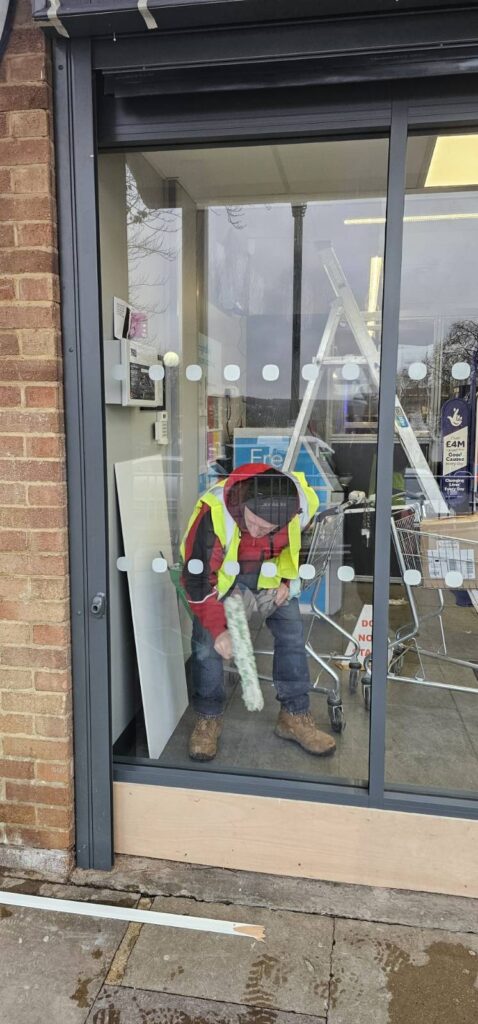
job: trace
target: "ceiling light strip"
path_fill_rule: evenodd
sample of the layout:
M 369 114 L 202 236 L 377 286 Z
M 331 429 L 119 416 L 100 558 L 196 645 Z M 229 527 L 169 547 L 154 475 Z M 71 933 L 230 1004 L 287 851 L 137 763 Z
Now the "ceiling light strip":
M 457 213 L 455 214 L 443 214 L 423 215 L 405 216 L 403 219 L 404 223 L 433 222 L 438 221 L 461 220 L 478 220 L 478 213 Z M 371 217 L 369 218 L 348 218 L 344 220 L 344 225 L 348 226 L 353 225 L 380 225 L 386 223 L 386 217 Z

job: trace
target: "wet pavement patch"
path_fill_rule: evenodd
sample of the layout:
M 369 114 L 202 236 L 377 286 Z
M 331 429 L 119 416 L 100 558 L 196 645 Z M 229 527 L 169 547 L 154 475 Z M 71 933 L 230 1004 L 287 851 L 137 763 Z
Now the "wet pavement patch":
M 478 1024 L 478 938 L 474 936 L 396 926 L 371 925 L 360 922 L 337 921 L 336 926 L 328 1024 L 382 1024 L 409 1024 L 414 1021 L 428 1024 Z
M 266 932 L 266 943 L 243 938 L 144 925 L 128 962 L 123 979 L 123 985 L 192 997 L 242 1004 L 262 1010 L 262 1019 L 265 1024 L 264 1012 L 279 1011 L 326 1017 L 333 931 L 333 921 L 318 916 L 219 904 L 192 904 L 188 899 L 155 899 L 152 910 L 264 925 Z
M 325 1018 L 286 1013 L 263 1008 L 240 1006 L 233 1004 L 193 998 L 188 998 L 120 987 L 104 986 L 88 1018 L 88 1024 L 325 1024 Z
M 117 947 L 127 926 L 125 922 L 92 918 L 28 908 L 0 907 L 0 990 L 1 994 L 0 1019 L 3 1024 L 36 1024 L 40 1021 L 50 1021 L 55 1024 L 83 1024 L 99 990 Z M 120 893 L 44 883 L 25 882 L 15 885 L 13 879 L 7 888 L 60 899 L 93 900 L 122 904 L 125 896 Z M 136 898 L 131 893 L 128 904 L 135 905 Z

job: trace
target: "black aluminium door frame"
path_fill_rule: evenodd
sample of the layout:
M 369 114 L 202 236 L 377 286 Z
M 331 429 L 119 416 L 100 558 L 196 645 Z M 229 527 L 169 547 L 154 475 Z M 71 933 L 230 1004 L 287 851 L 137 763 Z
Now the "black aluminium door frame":
M 107 534 L 100 284 L 96 167 L 97 155 L 95 87 L 91 40 L 56 40 L 53 53 L 64 363 L 69 504 L 77 849 L 78 866 L 108 869 L 113 861 L 112 800 L 113 768 L 111 746 L 108 618 L 91 614 L 91 603 L 96 593 L 107 594 L 108 542 Z M 114 778 L 125 781 L 346 804 L 461 817 L 478 817 L 478 801 L 386 791 L 384 777 L 386 709 L 388 601 L 395 379 L 399 321 L 401 252 L 407 129 L 450 128 L 478 124 L 478 101 L 471 97 L 429 96 L 408 101 L 399 87 L 396 98 L 385 104 L 368 102 L 347 116 L 347 105 L 309 109 L 301 124 L 296 110 L 274 111 L 274 117 L 237 118 L 235 140 L 259 143 L 270 137 L 326 138 L 390 133 L 387 217 L 384 261 L 383 334 L 377 468 L 377 500 L 374 600 L 374 673 L 370 736 L 369 790 L 345 786 L 125 764 L 116 767 Z M 195 118 L 196 144 L 218 143 L 220 124 L 212 140 L 211 121 L 199 126 Z M 155 137 L 150 125 L 142 141 L 140 125 L 130 147 L 161 145 L 165 137 Z M 178 126 L 184 144 L 192 145 L 191 133 Z M 167 145 L 180 143 L 168 133 Z M 228 121 L 227 142 L 231 142 L 231 119 Z

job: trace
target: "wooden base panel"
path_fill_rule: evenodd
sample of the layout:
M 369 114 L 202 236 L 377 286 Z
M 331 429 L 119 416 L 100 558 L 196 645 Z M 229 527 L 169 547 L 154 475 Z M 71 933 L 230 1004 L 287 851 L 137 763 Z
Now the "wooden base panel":
M 114 783 L 115 852 L 119 853 L 282 875 L 473 897 L 478 898 L 478 821 L 299 801 L 124 783 Z

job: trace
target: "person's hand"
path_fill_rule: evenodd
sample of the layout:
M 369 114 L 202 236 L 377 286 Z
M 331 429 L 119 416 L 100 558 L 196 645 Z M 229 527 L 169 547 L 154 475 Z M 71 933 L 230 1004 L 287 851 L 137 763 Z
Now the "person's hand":
M 279 607 L 283 606 L 287 601 L 289 597 L 289 587 L 284 583 L 282 581 L 277 590 L 277 592 L 274 603 Z
M 232 659 L 232 653 L 233 653 L 231 636 L 229 631 L 225 629 L 216 639 L 214 645 L 214 649 L 220 656 L 226 660 Z

